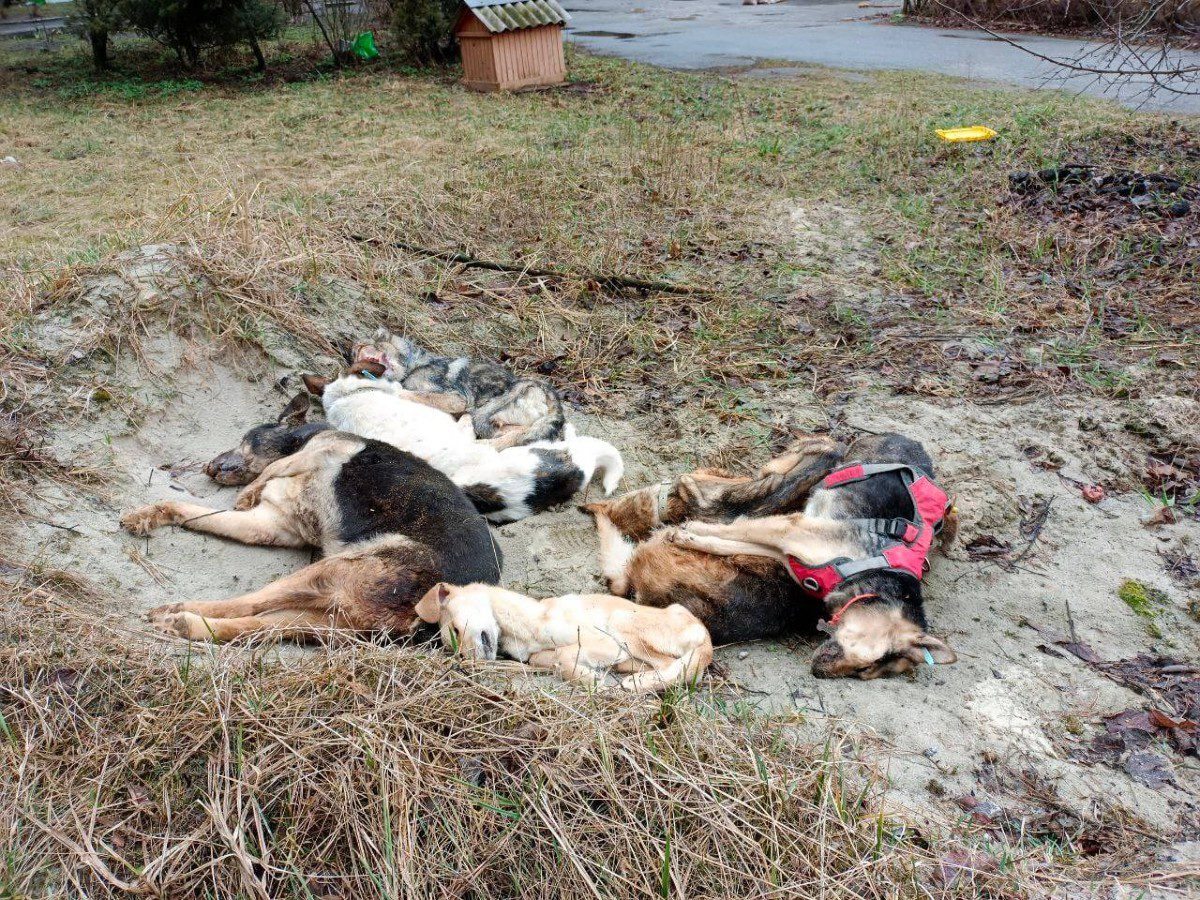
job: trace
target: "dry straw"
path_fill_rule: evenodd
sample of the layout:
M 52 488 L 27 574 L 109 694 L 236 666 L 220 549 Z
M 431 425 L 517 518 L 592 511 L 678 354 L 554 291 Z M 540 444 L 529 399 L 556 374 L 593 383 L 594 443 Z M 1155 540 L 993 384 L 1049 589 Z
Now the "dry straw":
M 838 746 L 801 743 L 779 721 L 735 716 L 687 694 L 653 701 L 509 681 L 502 670 L 474 670 L 427 648 L 335 640 L 309 654 L 284 656 L 264 648 L 194 649 L 182 656 L 177 645 L 150 645 L 123 630 L 85 619 L 78 609 L 87 585 L 27 570 L 8 600 L 0 668 L 0 828 L 7 851 L 0 863 L 3 896 L 311 897 L 855 897 L 976 896 L 983 885 L 970 879 L 952 891 L 920 887 L 934 857 L 905 830 L 878 814 L 872 775 L 841 758 Z

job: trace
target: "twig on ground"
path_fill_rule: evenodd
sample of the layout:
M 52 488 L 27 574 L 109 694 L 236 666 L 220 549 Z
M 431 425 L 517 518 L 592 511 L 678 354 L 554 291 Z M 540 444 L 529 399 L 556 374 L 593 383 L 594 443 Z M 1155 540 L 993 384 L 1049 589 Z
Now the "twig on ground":
M 605 287 L 631 289 L 688 295 L 709 295 L 709 291 L 691 286 L 674 284 L 666 281 L 641 279 L 612 274 L 578 272 L 566 270 L 534 268 L 479 259 L 463 252 L 439 250 L 397 240 L 390 241 L 356 234 L 348 234 L 352 241 L 378 246 L 387 246 L 473 268 L 520 274 L 525 276 L 593 281 Z

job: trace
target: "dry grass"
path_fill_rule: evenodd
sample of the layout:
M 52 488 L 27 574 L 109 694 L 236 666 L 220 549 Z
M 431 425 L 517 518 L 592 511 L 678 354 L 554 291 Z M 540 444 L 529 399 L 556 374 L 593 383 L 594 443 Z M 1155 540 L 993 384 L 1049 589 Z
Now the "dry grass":
M 3 101 L 0 138 L 26 165 L 0 174 L 12 189 L 0 194 L 0 252 L 10 254 L 21 280 L 41 285 L 64 278 L 63 263 L 102 264 L 120 249 L 158 241 L 193 247 L 200 264 L 211 258 L 210 242 L 234 233 L 250 257 L 228 261 L 247 329 L 303 304 L 294 292 L 340 277 L 360 287 L 384 319 L 427 322 L 438 345 L 551 367 L 581 402 L 617 394 L 646 409 L 676 398 L 704 403 L 708 412 L 736 412 L 745 391 L 795 382 L 836 390 L 848 369 L 870 368 L 880 381 L 926 393 L 1014 395 L 1079 390 L 1117 393 L 1161 386 L 1147 371 L 1167 344 L 1185 366 L 1195 359 L 1195 341 L 1173 339 L 1161 323 L 1195 323 L 1194 260 L 1158 252 L 1196 219 L 1115 227 L 1102 222 L 1036 221 L 1009 204 L 1007 173 L 1082 158 L 1196 179 L 1197 159 L 1177 151 L 1190 127 L 1062 95 L 969 92 L 938 79 L 883 74 L 862 85 L 812 73 L 787 83 L 676 75 L 580 56 L 572 67 L 589 89 L 492 98 L 463 91 L 446 78 L 363 72 L 269 88 L 221 84 L 163 97 L 78 92 L 54 61 L 32 60 L 41 71 Z M 348 232 L 473 253 L 500 262 L 662 279 L 712 289 L 705 299 L 615 294 L 591 284 L 486 276 L 405 254 L 350 245 Z M 1004 137 L 994 146 L 961 150 L 937 145 L 933 127 L 976 120 L 991 123 Z M 793 228 L 788 211 L 798 206 L 828 238 L 819 248 Z M 1003 361 L 1001 378 L 978 378 L 980 356 Z M 888 358 L 911 359 L 929 374 L 916 383 Z M 487 333 L 462 325 L 490 311 Z
M 6 851 L 0 865 L 2 896 L 308 897 L 817 897 L 1013 896 L 1024 892 L 1013 876 L 968 873 L 949 889 L 939 880 L 935 860 L 953 845 L 928 839 L 879 813 L 872 773 L 841 757 L 839 744 L 809 746 L 790 737 L 785 722 L 734 717 L 681 696 L 643 703 L 619 694 L 528 690 L 430 653 L 374 644 L 342 644 L 284 663 L 272 652 L 232 647 L 181 658 L 162 645 L 146 646 L 105 622 L 84 618 L 45 576 L 28 576 L 5 606 L 1 667 L 0 818 Z

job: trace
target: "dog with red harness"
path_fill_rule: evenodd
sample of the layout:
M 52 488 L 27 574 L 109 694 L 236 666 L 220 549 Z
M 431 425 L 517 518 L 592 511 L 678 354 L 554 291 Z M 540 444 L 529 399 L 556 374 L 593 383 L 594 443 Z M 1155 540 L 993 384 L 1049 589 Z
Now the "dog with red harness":
M 862 461 L 838 465 L 815 485 L 800 512 L 717 522 L 690 521 L 668 531 L 664 539 L 687 549 L 727 557 L 766 557 L 784 567 L 806 597 L 822 607 L 828 639 L 815 654 L 812 671 L 819 677 L 854 677 L 869 679 L 906 672 L 921 664 L 950 664 L 958 658 L 946 643 L 928 632 L 921 591 L 934 538 L 951 541 L 958 521 L 948 498 L 934 480 L 932 461 L 920 443 L 900 435 L 886 434 L 857 440 L 847 451 L 847 458 Z

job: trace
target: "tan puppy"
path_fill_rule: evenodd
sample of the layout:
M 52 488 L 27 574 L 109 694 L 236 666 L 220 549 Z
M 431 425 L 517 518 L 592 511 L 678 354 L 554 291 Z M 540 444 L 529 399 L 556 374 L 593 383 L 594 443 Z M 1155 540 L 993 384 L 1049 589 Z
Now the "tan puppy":
M 539 669 L 553 670 L 566 680 L 600 684 L 609 668 L 626 676 L 621 683 L 626 690 L 659 692 L 674 684 L 694 682 L 712 661 L 712 644 L 705 626 L 681 605 L 651 609 L 611 595 L 571 595 L 539 600 L 492 585 L 476 584 L 458 587 L 442 583 L 429 590 L 416 605 L 416 613 L 426 622 L 439 625 L 446 645 L 478 658 L 495 659 L 498 652 Z

